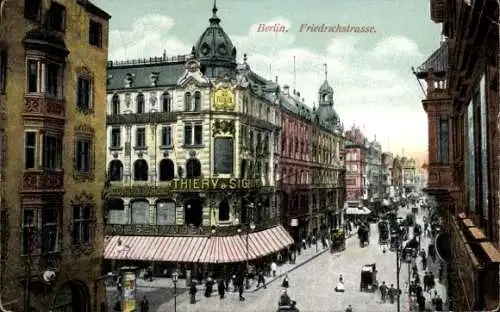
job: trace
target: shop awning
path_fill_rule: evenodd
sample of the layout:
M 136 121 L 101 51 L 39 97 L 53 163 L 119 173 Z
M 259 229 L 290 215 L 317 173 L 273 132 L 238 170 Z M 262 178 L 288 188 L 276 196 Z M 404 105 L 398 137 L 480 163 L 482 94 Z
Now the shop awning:
M 199 262 L 204 263 L 232 263 L 246 261 L 247 257 L 246 235 L 238 236 L 214 237 L 209 238 L 200 256 Z M 248 257 L 252 259 L 256 258 L 252 250 L 248 249 Z
M 346 215 L 367 215 L 371 213 L 371 210 L 365 207 L 361 207 L 357 208 L 350 207 L 346 209 Z
M 272 254 L 286 248 L 294 243 L 293 239 L 284 227 L 280 225 L 272 228 L 257 232 L 249 234 L 249 247 L 253 252 L 256 256 L 254 259 Z
M 161 261 L 170 262 L 197 262 L 207 241 L 207 237 L 164 237 L 142 236 L 113 236 L 106 244 L 104 255 L 104 259 L 119 260 Z

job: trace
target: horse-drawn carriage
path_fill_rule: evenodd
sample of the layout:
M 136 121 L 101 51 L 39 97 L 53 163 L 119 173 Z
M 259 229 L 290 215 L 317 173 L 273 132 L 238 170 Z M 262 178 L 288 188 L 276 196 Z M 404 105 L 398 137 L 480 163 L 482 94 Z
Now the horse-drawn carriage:
M 368 264 L 363 266 L 361 272 L 360 291 L 369 291 L 374 292 L 378 289 L 377 274 L 376 265 L 374 264 Z
M 345 241 L 345 231 L 342 227 L 337 229 L 331 231 L 331 242 L 330 249 L 331 253 L 337 252 L 345 250 L 346 246 Z
M 365 225 L 361 225 L 358 230 L 358 238 L 360 242 L 360 246 L 363 247 L 364 247 L 367 245 L 369 245 L 369 239 L 370 231 L 369 227 Z
M 388 222 L 384 220 L 385 221 L 381 221 L 378 223 L 379 239 L 379 244 L 384 245 L 389 243 L 389 226 Z

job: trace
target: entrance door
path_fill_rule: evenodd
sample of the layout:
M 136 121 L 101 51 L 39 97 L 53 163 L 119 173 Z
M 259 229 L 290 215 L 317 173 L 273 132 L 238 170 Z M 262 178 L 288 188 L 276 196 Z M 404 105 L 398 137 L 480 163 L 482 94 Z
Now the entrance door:
M 90 299 L 88 294 L 88 290 L 85 284 L 81 282 L 77 281 L 72 281 L 63 285 L 58 292 L 55 299 L 54 306 L 54 312 L 90 312 Z
M 188 225 L 194 225 L 192 226 L 198 227 L 202 225 L 203 217 L 203 205 L 201 199 L 196 198 L 192 198 L 185 201 L 184 206 L 184 210 L 185 224 Z

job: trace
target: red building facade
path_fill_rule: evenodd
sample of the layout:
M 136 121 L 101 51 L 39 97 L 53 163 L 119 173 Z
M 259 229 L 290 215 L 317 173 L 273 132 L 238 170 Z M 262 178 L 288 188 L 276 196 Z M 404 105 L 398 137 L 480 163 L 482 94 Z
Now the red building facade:
M 364 171 L 364 164 L 363 159 L 364 155 L 363 151 L 366 139 L 361 130 L 353 125 L 350 130 L 346 131 L 345 150 L 346 178 L 345 184 L 346 186 L 346 201 L 361 201 L 363 200 L 365 180 L 363 175 Z
M 285 85 L 283 88 L 283 93 L 281 97 L 282 119 L 282 138 L 281 159 L 283 202 L 286 217 L 285 220 L 291 231 L 292 236 L 296 239 L 303 236 L 308 231 L 309 225 L 310 204 L 309 197 L 311 190 L 311 168 L 309 152 L 310 152 L 310 133 L 311 135 L 310 123 L 312 119 L 312 114 L 308 107 L 303 103 L 298 92 L 294 91 L 290 92 L 289 87 Z

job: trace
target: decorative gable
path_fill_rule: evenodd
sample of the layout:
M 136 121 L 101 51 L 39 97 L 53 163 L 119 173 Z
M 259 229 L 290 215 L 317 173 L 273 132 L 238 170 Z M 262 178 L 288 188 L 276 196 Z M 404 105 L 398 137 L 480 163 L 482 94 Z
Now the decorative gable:
M 209 79 L 205 78 L 200 70 L 200 63 L 192 58 L 191 60 L 187 61 L 185 65 L 185 70 L 181 78 L 177 82 L 177 86 L 184 87 L 190 83 L 192 83 L 198 86 L 205 86 L 209 84 Z

